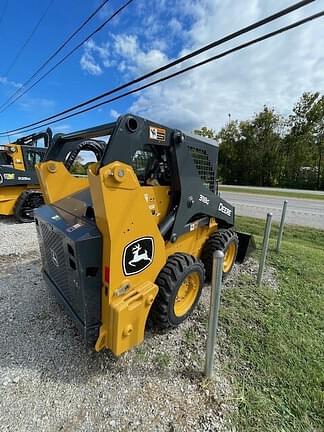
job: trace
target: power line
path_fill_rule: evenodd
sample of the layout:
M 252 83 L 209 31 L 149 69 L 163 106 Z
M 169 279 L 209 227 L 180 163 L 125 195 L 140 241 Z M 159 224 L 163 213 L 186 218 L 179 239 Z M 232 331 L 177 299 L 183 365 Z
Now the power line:
M 86 42 L 97 33 L 116 16 L 121 12 L 135 0 L 129 0 L 125 3 L 118 9 L 107 19 L 84 39 L 75 47 L 64 56 L 60 61 L 55 64 L 34 83 L 24 91 L 15 98 L 8 104 L 6 106 L 6 101 L 1 107 L 0 113 L 6 110 L 13 104 L 34 87 L 60 65 L 75 52 Z
M 302 25 L 306 23 L 324 16 L 324 10 L 320 12 L 288 25 L 242 44 L 195 64 L 187 67 L 181 70 L 144 85 L 131 90 L 108 100 L 99 103 L 92 106 L 68 115 L 56 120 L 48 122 L 38 126 L 27 129 L 22 128 L 17 129 L 6 132 L 1 132 L 0 135 L 3 136 L 15 135 L 19 131 L 24 129 L 24 133 L 73 117 L 94 109 L 99 107 L 143 90 L 172 78 L 176 77 L 184 73 L 209 63 L 213 61 L 218 60 L 228 55 L 275 36 Z
M 24 50 L 36 32 L 38 28 L 47 14 L 48 11 L 54 2 L 56 0 L 51 0 L 43 13 L 37 22 L 32 31 L 27 38 L 19 50 L 5 73 L 5 76 L 8 76 L 14 66 Z
M 2 10 L 2 12 L 0 18 L 0 23 L 1 23 L 6 13 L 7 8 L 8 4 L 8 1 L 10 0 L 5 0 L 4 6 Z
M 14 92 L 0 107 L 1 109 L 5 105 L 12 99 L 25 87 L 38 75 L 40 71 L 44 69 L 48 63 L 62 51 L 65 47 L 86 25 L 108 2 L 110 0 L 104 0 L 102 4 L 97 7 L 81 24 L 54 52 L 36 71 L 33 75 L 24 82 L 21 87 Z
M 185 61 L 201 54 L 204 52 L 231 40 L 279 18 L 290 13 L 315 1 L 316 0 L 303 0 L 292 5 L 278 12 L 258 21 L 250 25 L 202 47 L 163 66 L 156 69 L 133 80 L 110 90 L 102 94 L 87 100 L 79 104 L 53 115 L 33 123 L 28 124 L 19 128 L 13 130 L 8 132 L 16 131 L 39 124 L 63 115 L 89 104 L 124 89 L 125 88 L 138 83 L 144 80 L 164 71 Z

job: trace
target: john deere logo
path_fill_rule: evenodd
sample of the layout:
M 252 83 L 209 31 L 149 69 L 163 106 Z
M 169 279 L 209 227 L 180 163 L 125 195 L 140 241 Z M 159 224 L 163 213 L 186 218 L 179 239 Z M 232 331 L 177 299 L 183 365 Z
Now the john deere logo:
M 54 250 L 51 247 L 50 251 L 51 259 L 55 266 L 58 267 L 59 267 L 59 262 L 56 254 Z
M 142 237 L 132 242 L 125 247 L 123 255 L 123 271 L 125 275 L 130 275 L 138 273 L 142 271 L 146 268 L 152 263 L 154 254 L 154 243 L 152 237 Z

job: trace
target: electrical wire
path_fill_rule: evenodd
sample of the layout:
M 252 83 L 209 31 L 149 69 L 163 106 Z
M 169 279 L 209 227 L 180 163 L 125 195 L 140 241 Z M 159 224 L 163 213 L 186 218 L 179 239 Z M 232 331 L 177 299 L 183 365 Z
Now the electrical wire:
M 87 105 L 124 89 L 162 72 L 185 61 L 197 56 L 211 49 L 251 31 L 272 21 L 290 13 L 315 1 L 316 0 L 304 0 L 293 4 L 293 5 L 241 29 L 204 46 L 163 66 L 156 69 L 133 80 L 128 82 L 90 99 L 58 113 L 33 123 L 31 123 L 15 130 L 18 130 L 36 125 L 63 115 Z
M 172 78 L 176 77 L 184 73 L 195 69 L 216 60 L 218 60 L 228 55 L 275 36 L 314 20 L 324 16 L 324 10 L 320 12 L 300 20 L 259 37 L 239 45 L 202 61 L 154 81 L 136 88 L 110 99 L 63 117 L 29 129 L 24 129 L 24 133 L 30 131 L 76 116 L 99 107 L 143 90 Z M 8 132 L 1 132 L 0 136 L 14 135 L 23 128 L 19 128 Z
M 53 54 L 49 56 L 45 62 L 38 68 L 34 74 L 23 83 L 21 87 L 14 92 L 0 107 L 1 108 L 9 102 L 25 87 L 46 67 L 48 63 L 60 53 L 65 47 L 87 24 L 110 0 L 104 0 L 103 3 L 98 6 L 81 24 L 59 47 L 55 50 Z
M 2 11 L 0 18 L 0 25 L 6 13 L 7 8 L 8 4 L 8 1 L 10 0 L 5 0 L 5 1 Z
M 11 71 L 19 58 L 30 41 L 36 32 L 38 28 L 44 19 L 55 0 L 51 0 L 48 4 L 46 8 L 35 25 L 33 29 L 23 44 L 18 51 L 16 55 L 9 66 L 6 72 L 5 73 L 6 78 Z

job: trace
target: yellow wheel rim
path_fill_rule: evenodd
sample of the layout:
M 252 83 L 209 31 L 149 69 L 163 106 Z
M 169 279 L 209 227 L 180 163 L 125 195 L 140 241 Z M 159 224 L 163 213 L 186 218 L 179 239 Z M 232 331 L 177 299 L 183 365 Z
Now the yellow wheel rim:
M 199 292 L 200 282 L 199 274 L 196 272 L 189 274 L 179 287 L 175 300 L 174 307 L 174 314 L 178 317 L 185 315 L 191 308 L 194 303 Z
M 236 252 L 236 243 L 232 242 L 233 243 L 230 243 L 225 253 L 224 257 L 223 268 L 223 272 L 226 273 L 230 270 L 233 264 L 235 258 Z

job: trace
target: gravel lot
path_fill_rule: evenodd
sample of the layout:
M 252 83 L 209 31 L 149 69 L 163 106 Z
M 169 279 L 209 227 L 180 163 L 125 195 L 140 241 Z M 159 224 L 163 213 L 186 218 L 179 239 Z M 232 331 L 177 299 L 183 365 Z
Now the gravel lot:
M 85 347 L 76 329 L 48 292 L 40 274 L 40 261 L 34 224 L 16 224 L 9 219 L 0 220 L 1 253 L 0 258 L 0 349 L 0 431 L 108 431 L 212 431 L 235 430 L 230 423 L 228 414 L 234 409 L 230 381 L 218 370 L 214 382 L 207 382 L 201 374 L 203 367 L 208 309 L 209 289 L 205 289 L 200 303 L 193 317 L 176 330 L 162 334 L 147 331 L 144 344 L 116 359 L 109 351 L 96 353 Z M 230 286 L 236 281 L 239 273 L 255 271 L 251 263 L 233 270 L 233 274 L 225 285 Z M 224 354 L 218 353 L 217 362 L 224 363 Z

